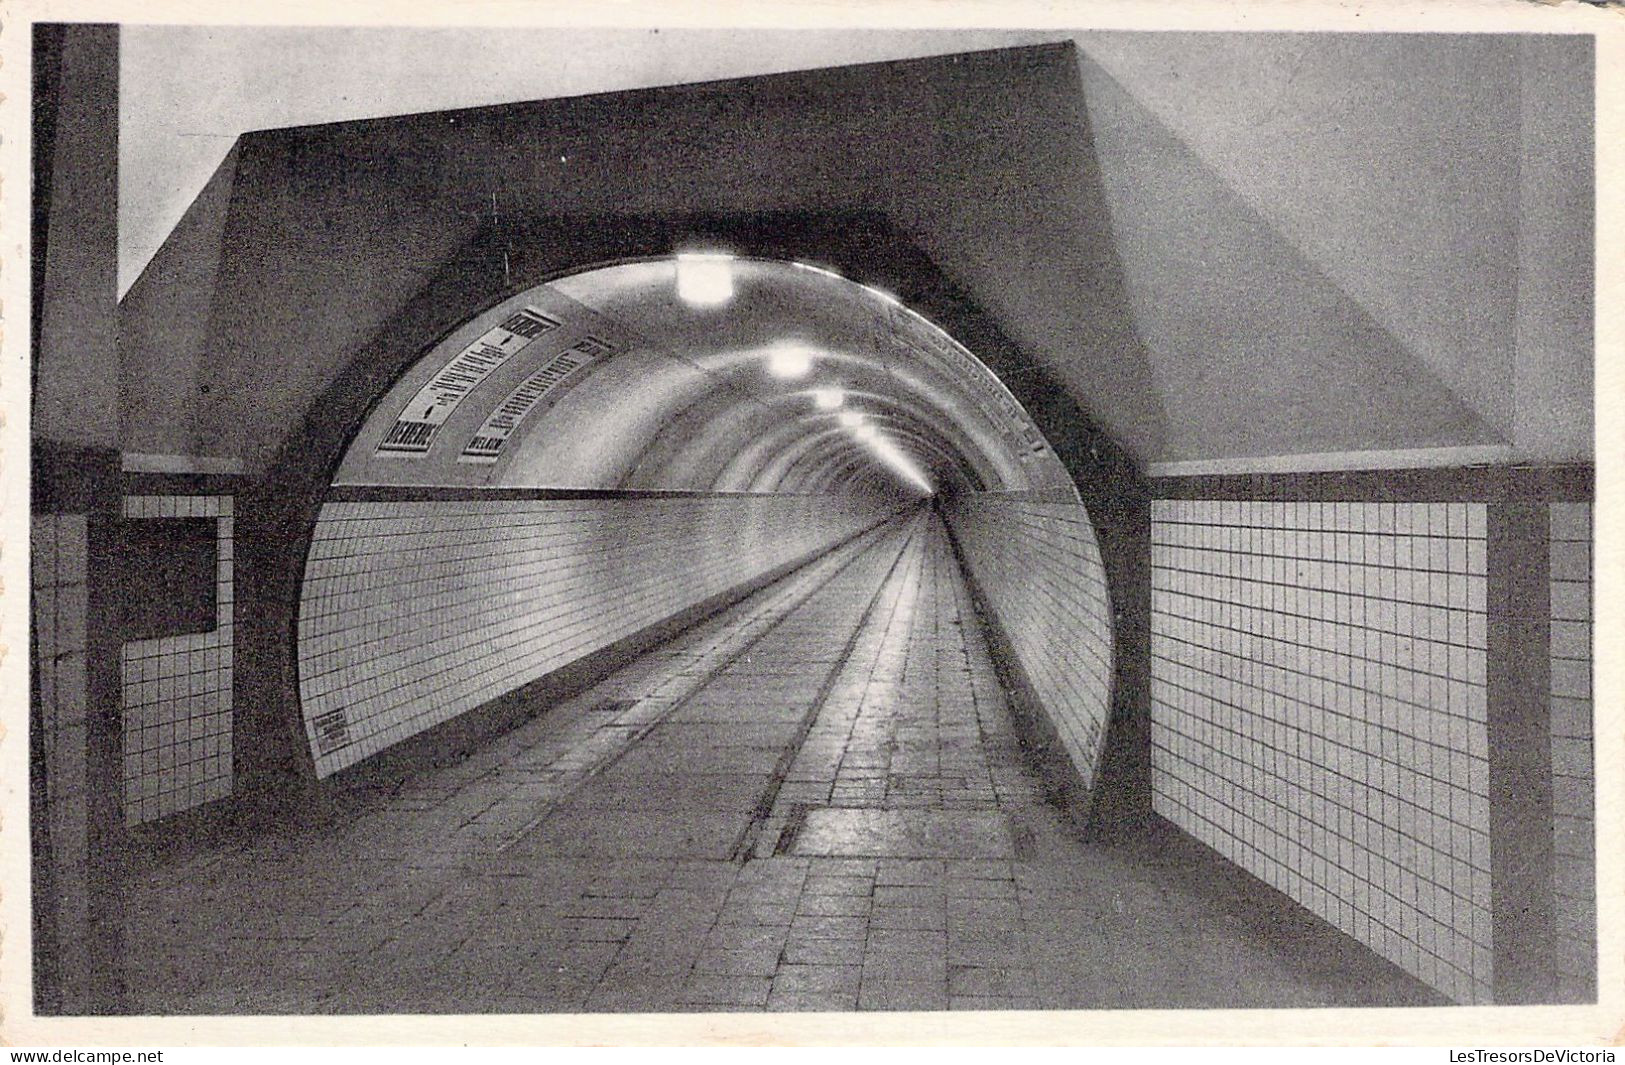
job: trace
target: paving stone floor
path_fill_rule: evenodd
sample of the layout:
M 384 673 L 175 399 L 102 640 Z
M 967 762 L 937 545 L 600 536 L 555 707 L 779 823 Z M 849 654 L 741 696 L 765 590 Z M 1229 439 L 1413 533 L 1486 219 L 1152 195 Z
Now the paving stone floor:
M 1088 844 L 1052 804 L 1022 750 L 947 536 L 935 519 L 924 514 L 867 535 L 727 610 L 594 686 L 450 764 L 344 784 L 321 814 L 274 832 L 197 846 L 140 872 L 130 893 L 126 935 L 130 1010 L 142 1013 L 350 1013 L 1258 1007 L 1440 1004 L 1434 993 L 1165 825 L 1123 845 Z

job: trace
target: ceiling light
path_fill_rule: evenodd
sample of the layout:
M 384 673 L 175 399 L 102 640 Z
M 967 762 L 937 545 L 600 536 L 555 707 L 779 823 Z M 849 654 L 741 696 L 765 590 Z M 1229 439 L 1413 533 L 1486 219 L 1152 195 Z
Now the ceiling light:
M 806 375 L 812 368 L 812 354 L 804 345 L 785 341 L 769 349 L 768 369 L 774 376 L 785 379 L 798 378 Z
M 909 486 L 928 496 L 936 492 L 930 480 L 913 460 L 888 437 L 881 434 L 873 425 L 864 423 L 851 430 L 853 437 L 867 446 L 873 455 Z
M 897 474 L 910 484 L 920 490 L 926 495 L 934 495 L 935 489 L 930 481 L 913 461 L 899 448 L 888 440 L 883 439 L 872 442 L 871 446 L 878 457 Z
M 732 268 L 733 256 L 725 253 L 685 253 L 677 256 L 676 268 L 677 294 L 684 302 L 697 306 L 715 306 L 728 302 L 734 296 L 734 282 Z
M 820 410 L 834 410 L 840 408 L 844 402 L 844 393 L 841 389 L 832 387 L 814 389 L 813 394 L 816 408 Z
M 860 412 L 853 410 L 844 410 L 837 416 L 838 422 L 843 428 L 855 428 L 864 422 L 864 415 Z

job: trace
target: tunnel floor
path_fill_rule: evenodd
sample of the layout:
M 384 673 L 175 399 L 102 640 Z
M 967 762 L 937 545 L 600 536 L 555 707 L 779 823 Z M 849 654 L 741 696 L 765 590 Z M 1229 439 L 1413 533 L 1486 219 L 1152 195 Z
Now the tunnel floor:
M 129 896 L 125 956 L 132 1013 L 334 1013 L 976 1009 L 1440 1005 L 1435 993 L 1163 824 L 1125 844 L 1087 844 L 1053 804 L 1020 744 L 966 587 L 941 524 L 924 512 L 861 537 L 625 666 L 601 683 L 452 762 L 387 778 L 349 780 L 309 822 L 241 840 L 200 843 L 141 872 Z

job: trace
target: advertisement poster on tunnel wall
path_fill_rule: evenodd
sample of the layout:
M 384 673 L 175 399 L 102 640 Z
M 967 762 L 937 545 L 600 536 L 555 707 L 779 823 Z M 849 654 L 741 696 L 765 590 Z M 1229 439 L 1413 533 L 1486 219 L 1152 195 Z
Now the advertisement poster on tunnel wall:
M 497 461 L 504 446 L 528 416 L 552 406 L 585 377 L 584 370 L 597 361 L 615 352 L 618 346 L 602 337 L 588 334 L 558 354 L 511 392 L 484 421 L 479 429 L 461 451 L 458 461 L 464 463 L 491 464 Z
M 527 349 L 542 336 L 560 327 L 560 321 L 528 306 L 515 313 L 468 345 L 440 370 L 409 401 L 377 448 L 378 456 L 426 454 L 440 428 L 469 394 L 507 361 Z

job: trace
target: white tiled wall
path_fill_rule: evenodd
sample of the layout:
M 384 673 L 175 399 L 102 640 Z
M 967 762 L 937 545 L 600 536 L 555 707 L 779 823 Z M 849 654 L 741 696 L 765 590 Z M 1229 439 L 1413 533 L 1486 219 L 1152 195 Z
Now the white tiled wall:
M 1049 716 L 1086 787 L 1094 786 L 1110 714 L 1113 671 L 1113 619 L 1105 572 L 1093 526 L 1082 504 L 1032 501 L 989 494 L 961 496 L 947 514 L 972 575 Z
M 300 691 L 305 723 L 318 774 L 323 777 L 777 567 L 831 545 L 880 519 L 871 506 L 829 499 L 782 495 L 592 499 L 341 502 L 325 503 L 314 535 L 301 593 L 299 640 Z
M 126 496 L 123 509 L 126 518 L 215 518 L 217 531 L 216 624 L 209 632 L 124 642 L 121 652 L 124 757 L 123 804 L 126 824 L 144 823 L 230 795 L 232 788 L 233 582 L 233 497 L 221 495 L 175 496 Z
M 1591 503 L 1553 503 L 1549 511 L 1551 630 L 1551 699 L 1556 913 L 1558 929 L 1558 993 L 1564 1000 L 1592 1000 L 1596 997 L 1595 968 L 1596 898 L 1591 676 L 1592 654 Z
M 1469 503 L 1369 503 L 1160 500 L 1153 502 L 1152 612 L 1153 784 L 1156 811 L 1341 929 L 1459 1002 L 1488 1002 L 1491 986 L 1488 773 L 1486 718 L 1486 507 Z

